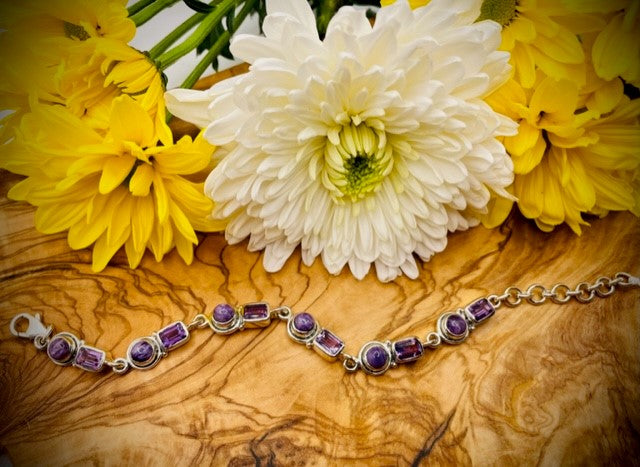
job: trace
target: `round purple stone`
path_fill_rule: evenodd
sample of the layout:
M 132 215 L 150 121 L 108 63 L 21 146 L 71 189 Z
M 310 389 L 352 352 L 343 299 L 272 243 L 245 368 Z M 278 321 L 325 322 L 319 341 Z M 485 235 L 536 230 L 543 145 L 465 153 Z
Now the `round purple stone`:
M 221 324 L 227 323 L 233 319 L 235 315 L 235 311 L 230 305 L 225 303 L 226 304 L 220 304 L 215 307 L 213 313 L 213 319 L 218 323 L 223 323 Z
M 132 360 L 137 363 L 144 363 L 151 359 L 154 353 L 154 348 L 147 340 L 141 339 L 134 344 L 131 349 L 130 354 Z
M 386 351 L 382 346 L 378 345 L 373 345 L 366 351 L 365 356 L 366 362 L 368 366 L 375 370 L 379 370 L 385 367 L 388 361 L 389 357 Z
M 304 312 L 296 315 L 293 320 L 293 323 L 295 330 L 303 334 L 311 332 L 315 326 L 315 321 L 313 317 L 308 313 Z
M 71 345 L 68 340 L 63 337 L 56 337 L 49 343 L 47 351 L 49 356 L 54 360 L 61 363 L 64 363 L 70 360 L 72 352 Z
M 464 318 L 457 314 L 452 314 L 447 318 L 446 323 L 446 328 L 449 333 L 455 336 L 462 336 L 466 333 L 467 329 L 467 324 Z

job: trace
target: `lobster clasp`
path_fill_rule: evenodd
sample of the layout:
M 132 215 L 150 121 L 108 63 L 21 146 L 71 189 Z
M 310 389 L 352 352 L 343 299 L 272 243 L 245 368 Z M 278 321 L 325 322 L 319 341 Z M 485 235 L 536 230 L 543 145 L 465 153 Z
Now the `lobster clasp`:
M 21 313 L 15 316 L 14 316 L 10 323 L 10 331 L 14 336 L 33 340 L 37 337 L 41 337 L 43 338 L 48 337 L 52 330 L 52 326 L 46 326 L 41 321 L 39 312 L 35 316 L 27 313 Z M 17 327 L 18 323 L 23 320 L 28 320 L 28 326 L 26 331 L 19 331 Z

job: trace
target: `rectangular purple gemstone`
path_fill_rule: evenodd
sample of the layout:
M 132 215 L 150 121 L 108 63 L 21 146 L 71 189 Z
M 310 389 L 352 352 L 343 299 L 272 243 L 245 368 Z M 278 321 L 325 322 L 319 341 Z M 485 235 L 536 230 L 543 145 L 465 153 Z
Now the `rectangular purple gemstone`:
M 88 371 L 95 372 L 99 371 L 102 369 L 106 356 L 105 352 L 96 348 L 88 346 L 80 346 L 75 357 L 74 365 Z
M 316 336 L 314 340 L 314 347 L 319 350 L 327 356 L 333 358 L 337 357 L 344 347 L 344 342 L 339 338 L 328 330 L 323 328 Z
M 183 322 L 178 321 L 167 326 L 159 331 L 158 332 L 158 336 L 163 346 L 166 350 L 170 350 L 182 344 L 188 340 L 189 336 L 188 330 L 186 326 Z
M 269 324 L 271 318 L 269 309 L 268 304 L 260 302 L 258 303 L 251 303 L 243 305 L 243 318 L 244 322 L 250 326 L 265 326 Z
M 393 347 L 395 355 L 395 361 L 399 363 L 406 363 L 420 358 L 424 352 L 423 346 L 419 339 L 414 337 L 411 337 L 394 342 Z
M 478 300 L 467 306 L 467 313 L 478 323 L 483 321 L 487 319 L 495 313 L 495 309 L 491 303 L 485 298 L 483 298 Z

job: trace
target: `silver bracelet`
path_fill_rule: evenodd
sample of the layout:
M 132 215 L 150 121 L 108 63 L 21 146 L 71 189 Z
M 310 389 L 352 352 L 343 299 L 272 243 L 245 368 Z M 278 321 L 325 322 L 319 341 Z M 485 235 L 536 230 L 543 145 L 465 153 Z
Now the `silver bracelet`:
M 210 316 L 198 313 L 189 324 L 177 321 L 148 336 L 135 339 L 128 348 L 126 358 L 108 359 L 105 351 L 85 344 L 83 340 L 68 332 L 61 332 L 52 336 L 53 328 L 43 324 L 39 314 L 20 313 L 10 321 L 10 331 L 15 336 L 32 340 L 37 349 L 46 351 L 50 359 L 55 363 L 63 366 L 72 365 L 90 372 L 98 372 L 109 366 L 116 374 L 123 374 L 131 368 L 141 370 L 151 369 L 170 352 L 186 343 L 189 339 L 191 331 L 208 327 L 216 334 L 226 335 L 249 328 L 264 328 L 274 320 L 284 321 L 290 338 L 313 349 L 327 360 L 340 361 L 347 372 L 354 372 L 360 369 L 371 375 L 380 375 L 397 365 L 415 361 L 422 357 L 426 348 L 434 349 L 443 343 L 455 345 L 462 343 L 477 326 L 485 322 L 504 304 L 510 307 L 519 306 L 524 300 L 534 305 L 544 304 L 548 299 L 557 304 L 565 304 L 573 298 L 582 303 L 589 303 L 597 297 L 604 298 L 614 293 L 617 287 L 640 287 L 640 278 L 619 271 L 613 278 L 601 277 L 592 283 L 582 282 L 572 289 L 565 284 L 557 284 L 549 289 L 539 284 L 533 284 L 524 291 L 512 285 L 500 295 L 489 295 L 478 299 L 463 308 L 444 313 L 438 318 L 436 331 L 428 332 L 424 341 L 414 336 L 392 341 L 371 341 L 364 344 L 356 357 L 344 352 L 345 342 L 331 331 L 322 327 L 314 317 L 307 312 L 293 313 L 290 307 L 282 306 L 272 309 L 264 302 L 250 303 L 235 308 L 227 304 L 219 304 L 213 310 Z M 27 321 L 27 328 L 24 332 L 19 330 L 23 321 Z

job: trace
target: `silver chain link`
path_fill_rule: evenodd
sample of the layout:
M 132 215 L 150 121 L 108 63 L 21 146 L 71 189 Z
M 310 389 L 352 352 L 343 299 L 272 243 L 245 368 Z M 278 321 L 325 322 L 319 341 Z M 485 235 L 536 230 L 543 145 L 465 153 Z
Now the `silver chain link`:
M 193 319 L 187 326 L 187 329 L 190 331 L 196 328 L 199 329 L 204 328 L 208 326 L 208 318 L 206 315 L 202 314 L 197 314 Z
M 559 304 L 567 303 L 573 298 L 582 303 L 589 303 L 597 297 L 602 298 L 612 295 L 618 286 L 624 287 L 636 285 L 635 278 L 626 272 L 619 272 L 613 278 L 602 276 L 592 283 L 586 282 L 581 282 L 573 289 L 565 284 L 559 283 L 547 288 L 540 284 L 533 284 L 524 291 L 517 287 L 513 286 L 508 287 L 502 295 L 490 294 L 487 298 L 495 308 L 499 308 L 503 303 L 510 307 L 515 307 L 521 304 L 524 300 L 533 305 L 541 305 L 549 299 L 553 302 Z

